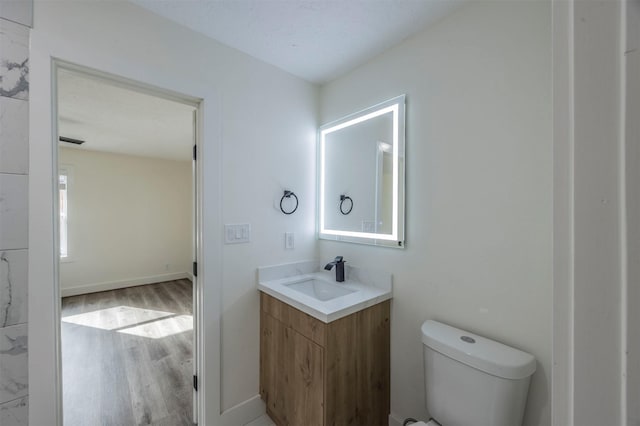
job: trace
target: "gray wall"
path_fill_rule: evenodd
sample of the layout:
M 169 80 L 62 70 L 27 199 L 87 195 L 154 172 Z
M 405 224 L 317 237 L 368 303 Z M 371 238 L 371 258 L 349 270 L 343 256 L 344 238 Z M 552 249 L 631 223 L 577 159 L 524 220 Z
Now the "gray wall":
M 29 29 L 31 25 L 32 5 L 31 1 L 2 1 L 0 5 L 0 296 L 0 425 L 28 425 L 27 306 L 28 232 L 28 166 L 29 62 Z

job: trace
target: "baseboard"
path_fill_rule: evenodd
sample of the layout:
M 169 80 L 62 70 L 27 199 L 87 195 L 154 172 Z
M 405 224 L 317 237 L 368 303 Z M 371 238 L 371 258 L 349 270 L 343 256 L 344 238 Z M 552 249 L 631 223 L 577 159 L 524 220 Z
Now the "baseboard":
M 266 413 L 266 408 L 264 403 L 260 397 L 260 394 L 253 397 L 222 412 L 221 417 L 221 425 L 245 425 L 258 418 Z
M 221 425 L 246 425 L 251 422 L 264 415 L 265 415 L 266 411 L 265 405 L 259 395 L 257 395 L 239 404 L 224 411 L 221 415 Z M 389 426 L 402 426 L 404 419 L 393 412 L 389 414 Z
M 389 415 L 389 426 L 402 426 L 404 421 L 405 420 L 395 413 L 391 412 Z
M 65 288 L 60 288 L 62 297 L 65 297 L 98 292 L 118 289 L 142 285 L 189 278 L 189 274 L 186 272 L 181 272 L 179 273 L 174 273 L 143 277 L 129 279 L 116 281 L 97 283 L 80 286 Z

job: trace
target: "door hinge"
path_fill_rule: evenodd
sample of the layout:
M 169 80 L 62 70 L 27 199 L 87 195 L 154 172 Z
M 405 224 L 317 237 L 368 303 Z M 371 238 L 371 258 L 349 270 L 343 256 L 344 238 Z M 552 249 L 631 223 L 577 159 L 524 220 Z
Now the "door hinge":
M 193 262 L 193 276 L 196 277 L 197 277 L 198 273 L 198 266 L 197 262 Z
M 195 391 L 198 391 L 198 379 L 196 375 L 193 375 L 193 387 Z
M 194 145 L 193 148 L 193 159 L 194 161 L 197 160 L 197 145 Z

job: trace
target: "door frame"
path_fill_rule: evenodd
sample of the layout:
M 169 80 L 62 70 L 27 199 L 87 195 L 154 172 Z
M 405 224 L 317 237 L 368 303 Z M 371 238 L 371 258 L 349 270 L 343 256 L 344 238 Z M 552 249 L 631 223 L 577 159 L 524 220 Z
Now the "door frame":
M 187 95 L 91 68 L 52 57 L 51 67 L 52 110 L 52 183 L 54 247 L 55 260 L 54 264 L 53 289 L 56 300 L 54 305 L 56 365 L 56 388 L 58 392 L 57 405 L 57 425 L 63 426 L 63 402 L 61 324 L 61 310 L 59 226 L 59 207 L 58 186 L 59 158 L 58 141 L 59 137 L 58 120 L 58 70 L 64 70 L 79 73 L 91 78 L 95 78 L 117 86 L 152 96 L 195 107 L 194 120 L 194 144 L 196 153 L 201 153 L 202 141 L 203 99 Z M 204 282 L 203 253 L 203 216 L 202 212 L 203 200 L 203 162 L 195 157 L 192 162 L 192 178 L 194 230 L 192 234 L 194 251 L 192 260 L 198 264 L 197 274 L 191 274 L 193 287 L 193 325 L 194 336 L 193 345 L 194 367 L 194 375 L 198 377 L 198 383 L 205 377 L 204 365 L 203 324 L 203 307 L 202 286 Z M 204 419 L 205 399 L 199 383 L 198 391 L 194 392 L 193 407 L 194 423 Z

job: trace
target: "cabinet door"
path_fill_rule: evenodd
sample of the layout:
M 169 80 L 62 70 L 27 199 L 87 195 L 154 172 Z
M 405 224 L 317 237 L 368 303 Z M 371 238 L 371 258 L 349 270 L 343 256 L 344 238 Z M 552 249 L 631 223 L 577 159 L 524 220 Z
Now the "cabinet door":
M 323 425 L 323 382 L 323 348 L 291 329 L 287 329 L 287 338 L 291 346 L 286 369 L 286 378 L 289 382 L 287 388 L 290 392 L 288 396 L 292 403 L 286 419 L 285 424 L 294 426 L 306 426 Z
M 325 397 L 327 426 L 384 426 L 388 424 L 390 393 L 390 341 L 389 302 L 386 301 L 330 323 L 327 332 L 325 376 L 326 393 Z
M 280 424 L 282 423 L 281 418 L 285 412 L 286 402 L 286 391 L 287 387 L 285 382 L 283 373 L 287 364 L 285 358 L 287 352 L 285 334 L 285 328 L 281 323 L 271 316 L 262 311 L 261 317 L 260 366 L 260 393 L 267 406 L 267 412 Z
M 311 426 L 323 424 L 323 350 L 320 346 L 284 325 L 270 315 L 262 312 L 261 319 L 261 344 L 260 393 L 267 406 L 267 412 L 279 426 Z

